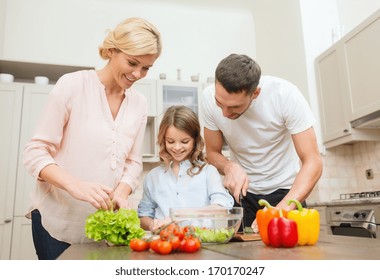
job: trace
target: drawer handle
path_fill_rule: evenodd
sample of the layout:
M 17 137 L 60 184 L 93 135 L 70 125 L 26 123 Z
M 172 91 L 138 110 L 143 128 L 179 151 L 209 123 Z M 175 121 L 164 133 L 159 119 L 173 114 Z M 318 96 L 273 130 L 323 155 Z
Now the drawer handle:
M 4 223 L 9 223 L 13 220 L 10 219 L 6 219 L 5 221 L 4 219 Z

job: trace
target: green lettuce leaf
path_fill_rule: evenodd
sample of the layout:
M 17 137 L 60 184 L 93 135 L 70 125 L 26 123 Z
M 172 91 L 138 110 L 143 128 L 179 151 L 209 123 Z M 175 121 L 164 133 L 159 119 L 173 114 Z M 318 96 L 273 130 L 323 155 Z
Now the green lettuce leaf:
M 195 230 L 196 235 L 200 238 L 202 242 L 209 243 L 225 243 L 229 241 L 233 236 L 235 231 L 234 228 L 228 228 L 214 229 L 202 228 L 196 227 Z
M 87 238 L 97 241 L 106 240 L 116 245 L 128 245 L 133 238 L 140 238 L 145 235 L 145 231 L 140 226 L 140 220 L 138 217 L 137 211 L 132 209 L 124 209 L 122 208 L 115 212 L 108 210 L 98 210 L 94 213 L 88 216 L 86 220 L 85 231 Z

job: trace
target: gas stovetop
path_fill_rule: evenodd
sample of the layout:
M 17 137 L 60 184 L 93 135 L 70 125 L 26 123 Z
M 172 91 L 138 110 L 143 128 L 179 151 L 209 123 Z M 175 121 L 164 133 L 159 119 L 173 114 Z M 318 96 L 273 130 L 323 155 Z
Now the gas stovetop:
M 380 191 L 371 191 L 369 192 L 364 192 L 350 193 L 340 194 L 340 200 L 344 200 L 359 199 L 377 198 L 379 198 L 380 200 Z

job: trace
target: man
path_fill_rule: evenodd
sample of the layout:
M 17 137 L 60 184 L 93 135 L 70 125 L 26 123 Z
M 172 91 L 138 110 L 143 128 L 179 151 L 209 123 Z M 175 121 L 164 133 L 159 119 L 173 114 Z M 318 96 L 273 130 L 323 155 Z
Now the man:
M 315 133 L 313 127 L 315 120 L 306 100 L 296 86 L 285 80 L 270 76 L 261 76 L 260 66 L 248 56 L 244 55 L 231 54 L 220 62 L 215 71 L 216 82 L 204 90 L 202 97 L 202 102 L 204 122 L 204 134 L 208 161 L 218 168 L 219 172 L 224 175 L 224 185 L 234 197 L 236 202 L 240 202 L 238 195 L 242 194 L 244 198 L 244 225 L 251 225 L 255 229 L 256 211 L 261 208 L 258 204 L 259 199 L 266 199 L 271 205 L 288 210 L 295 209 L 294 205 L 287 205 L 287 200 L 294 199 L 304 202 L 312 190 L 322 174 L 322 161 L 318 149 Z M 225 143 L 229 146 L 230 154 L 230 160 L 222 155 L 222 148 Z

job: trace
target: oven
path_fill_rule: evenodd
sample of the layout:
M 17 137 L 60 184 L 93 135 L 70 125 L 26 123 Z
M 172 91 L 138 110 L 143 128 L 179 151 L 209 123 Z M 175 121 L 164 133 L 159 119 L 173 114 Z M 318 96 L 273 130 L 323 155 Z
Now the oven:
M 367 192 L 365 193 L 343 194 L 338 201 L 328 206 L 326 211 L 328 224 L 331 230 L 331 234 L 336 235 L 351 236 L 369 238 L 380 238 L 380 192 Z

